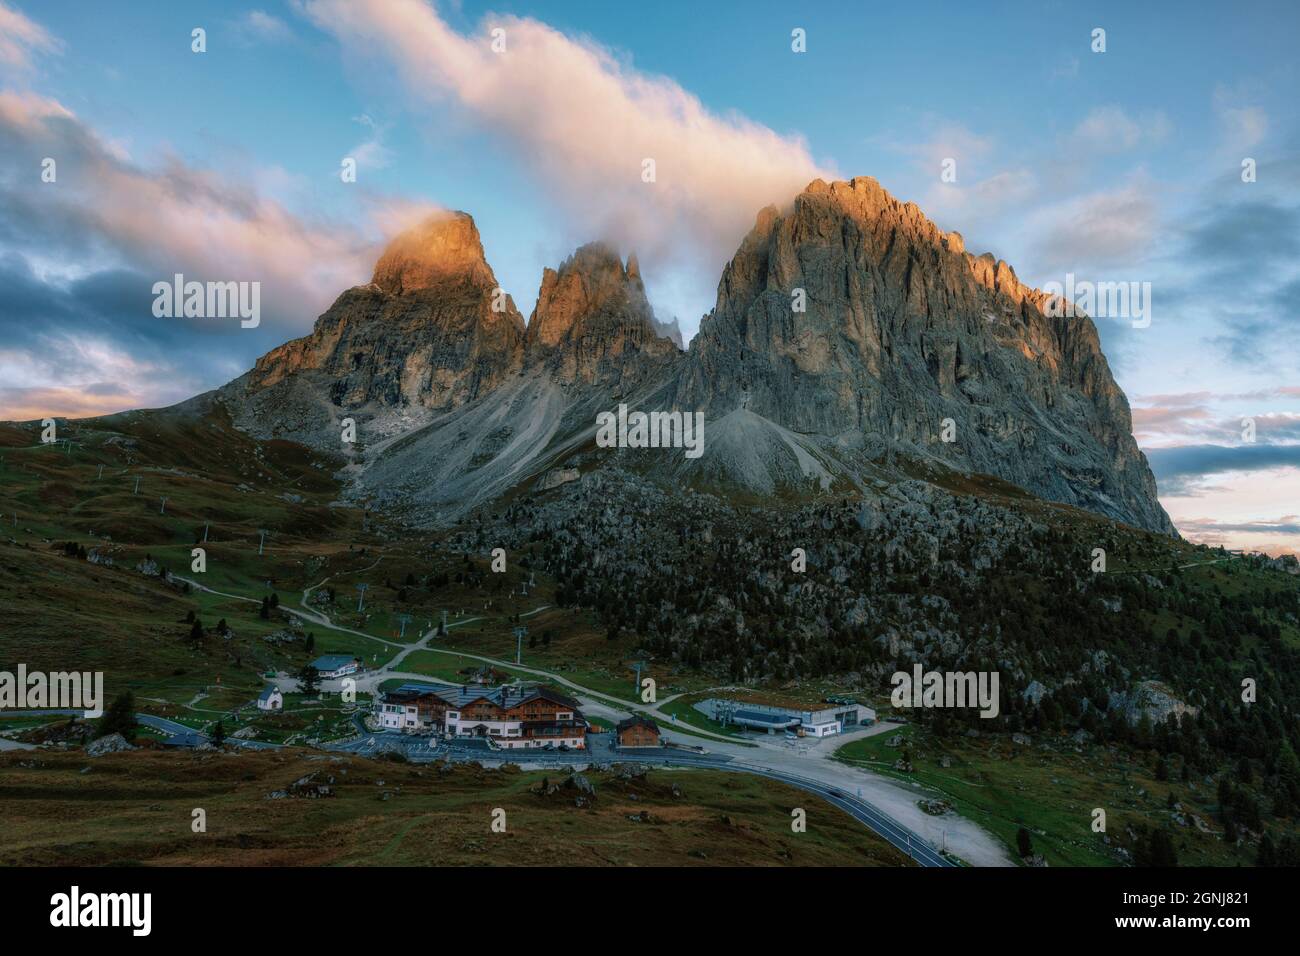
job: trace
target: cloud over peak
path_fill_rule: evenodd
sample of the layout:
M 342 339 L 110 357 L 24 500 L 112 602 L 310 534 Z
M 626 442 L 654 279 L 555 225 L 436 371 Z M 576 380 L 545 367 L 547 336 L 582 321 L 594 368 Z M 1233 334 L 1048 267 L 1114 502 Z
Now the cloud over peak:
M 647 261 L 690 256 L 715 275 L 765 204 L 786 202 L 814 178 L 834 175 L 814 161 L 804 142 L 738 115 L 720 116 L 671 79 L 641 72 L 592 41 L 571 38 L 537 20 L 506 16 L 486 19 L 475 34 L 463 35 L 451 28 L 430 5 L 419 0 L 306 0 L 301 6 L 314 23 L 334 35 L 348 55 L 369 57 L 377 52 L 395 66 L 407 88 L 418 98 L 437 104 L 449 103 L 505 144 L 546 189 L 573 229 L 637 249 Z M 654 181 L 645 181 L 645 160 L 654 161 Z
M 262 352 L 303 331 L 340 291 L 365 279 L 386 237 L 429 210 L 427 206 L 369 199 L 370 222 L 356 227 L 300 216 L 243 179 L 192 166 L 173 156 L 149 166 L 135 164 L 58 101 L 35 94 L 0 91 L 0 230 L 0 398 L 0 418 L 27 417 L 42 406 L 48 414 L 88 413 L 173 402 L 239 374 Z M 151 310 L 152 285 L 179 274 L 196 281 L 260 282 L 264 321 L 256 331 L 205 320 L 156 318 Z M 105 369 L 122 371 L 114 380 L 131 383 L 131 394 L 87 397 L 86 384 L 106 380 Z M 57 158 L 51 181 L 42 178 L 46 158 Z

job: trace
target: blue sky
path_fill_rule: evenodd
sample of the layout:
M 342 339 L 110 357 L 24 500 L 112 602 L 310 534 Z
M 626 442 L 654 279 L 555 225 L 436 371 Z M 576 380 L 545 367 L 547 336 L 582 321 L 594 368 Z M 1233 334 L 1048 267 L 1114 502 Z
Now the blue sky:
M 1300 382 L 1300 128 L 1295 109 L 1297 3 L 1066 4 L 780 3 L 436 3 L 402 0 L 200 3 L 0 0 L 0 416 L 99 411 L 174 401 L 235 376 L 267 348 L 302 332 L 344 286 L 365 280 L 383 237 L 431 205 L 463 209 L 475 216 L 496 276 L 527 315 L 542 275 L 584 241 L 606 237 L 637 253 L 659 318 L 678 318 L 688 338 L 711 305 L 719 272 L 762 204 L 785 201 L 813 176 L 872 175 L 899 198 L 914 201 L 944 229 L 961 231 L 971 252 L 994 251 L 1034 286 L 1066 278 L 1151 283 L 1151 326 L 1098 316 L 1104 348 L 1135 412 L 1135 430 L 1159 477 L 1164 504 L 1189 537 L 1286 551 L 1300 543 Z M 173 269 L 196 277 L 262 280 L 267 318 L 259 328 L 152 320 L 138 279 L 170 276 Z M 32 172 L 52 152 L 62 158 L 59 183 L 41 184 Z M 650 152 L 659 164 L 658 188 L 644 189 L 636 158 Z M 357 183 L 340 182 L 342 157 L 358 159 Z M 505 31 L 502 55 L 486 52 L 494 26 Z M 193 28 L 207 30 L 207 52 L 191 52 Z M 791 50 L 793 29 L 806 31 L 806 53 Z M 1241 181 L 1244 158 L 1255 160 L 1256 182 Z M 1255 421 L 1255 442 L 1242 442 L 1242 418 Z M 1091 50 L 1096 27 L 1105 31 L 1105 53 Z M 955 161 L 956 182 L 940 178 L 945 159 Z

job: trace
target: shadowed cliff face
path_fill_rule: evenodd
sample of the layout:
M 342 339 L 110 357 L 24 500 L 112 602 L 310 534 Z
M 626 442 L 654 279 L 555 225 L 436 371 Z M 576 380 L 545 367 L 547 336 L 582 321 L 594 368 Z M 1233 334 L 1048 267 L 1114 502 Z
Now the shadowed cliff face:
M 1070 503 L 1156 530 L 1173 531 L 1157 501 L 1154 479 L 1132 436 L 1129 407 L 1111 374 L 1090 318 L 1049 318 L 1043 311 L 1047 296 L 1020 283 L 1007 263 L 966 253 L 959 234 L 944 234 L 913 205 L 897 202 L 871 178 L 849 182 L 813 182 L 785 212 L 765 208 L 721 278 L 716 307 L 703 323 L 675 385 L 674 404 L 704 410 L 711 421 L 741 408 L 797 433 L 835 437 L 869 435 L 901 450 L 935 457 L 952 466 L 1003 477 L 1045 498 Z M 940 441 L 945 418 L 953 421 L 955 442 Z M 795 311 L 796 290 L 803 290 L 806 312 Z
M 670 482 L 689 482 L 761 495 L 829 490 L 842 480 L 861 487 L 864 473 L 889 473 L 895 454 L 1004 478 L 1038 495 L 1162 532 L 1172 532 L 1147 464 L 1132 437 L 1129 407 L 1111 375 L 1091 319 L 1044 315 L 1045 295 L 1021 284 L 1007 263 L 966 253 L 959 234 L 942 232 L 914 206 L 896 201 L 871 178 L 813 183 L 786 210 L 764 209 L 720 279 L 717 303 L 686 354 L 660 334 L 634 257 L 625 263 L 607 246 L 592 243 L 543 276 L 536 308 L 527 328 L 511 300 L 498 289 L 472 220 L 462 212 L 439 217 L 396 239 L 379 259 L 372 284 L 345 291 L 308 336 L 274 350 L 222 392 L 244 428 L 337 447 L 337 419 L 360 410 L 384 443 L 355 476 L 359 487 L 416 512 L 435 499 L 439 516 L 453 516 L 575 452 L 594 435 L 594 413 L 627 396 L 650 408 L 705 412 L 706 454 L 698 462 L 665 455 L 638 465 Z M 941 441 L 948 419 L 954 442 Z

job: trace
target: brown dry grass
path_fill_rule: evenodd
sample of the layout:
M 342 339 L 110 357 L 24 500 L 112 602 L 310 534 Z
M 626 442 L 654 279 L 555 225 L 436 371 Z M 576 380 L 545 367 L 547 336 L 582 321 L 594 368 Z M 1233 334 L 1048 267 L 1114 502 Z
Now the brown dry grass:
M 611 771 L 589 773 L 598 793 L 594 808 L 578 809 L 568 788 L 546 797 L 536 792 L 544 776 L 553 784 L 565 779 L 564 772 L 524 772 L 457 765 L 448 770 L 356 758 L 293 753 L 211 753 L 140 751 L 91 759 L 78 752 L 0 753 L 0 865 L 375 865 L 906 865 L 909 861 L 848 816 L 801 791 L 761 779 L 712 771 L 653 771 L 644 778 L 626 780 Z M 320 782 L 333 775 L 334 797 L 267 799 L 267 794 L 315 771 Z M 797 806 L 808 810 L 808 832 L 791 833 L 791 810 Z M 207 833 L 191 832 L 193 809 L 207 811 Z M 506 810 L 507 832 L 491 832 L 492 810 Z M 646 811 L 649 822 L 629 819 Z

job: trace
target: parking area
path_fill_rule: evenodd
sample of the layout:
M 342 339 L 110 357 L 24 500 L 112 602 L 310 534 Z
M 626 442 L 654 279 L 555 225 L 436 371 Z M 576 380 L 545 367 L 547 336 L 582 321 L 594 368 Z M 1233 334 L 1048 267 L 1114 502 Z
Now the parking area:
M 730 757 L 718 754 L 702 754 L 675 748 L 620 750 L 613 747 L 613 734 L 588 734 L 586 750 L 517 749 L 505 750 L 492 747 L 486 739 L 465 738 L 449 740 L 427 735 L 404 734 L 396 731 L 366 733 L 343 743 L 327 745 L 324 749 L 372 757 L 387 752 L 401 751 L 411 762 L 427 762 L 437 760 L 503 762 L 546 765 L 632 762 L 652 764 L 691 765 L 715 765 L 729 761 Z

